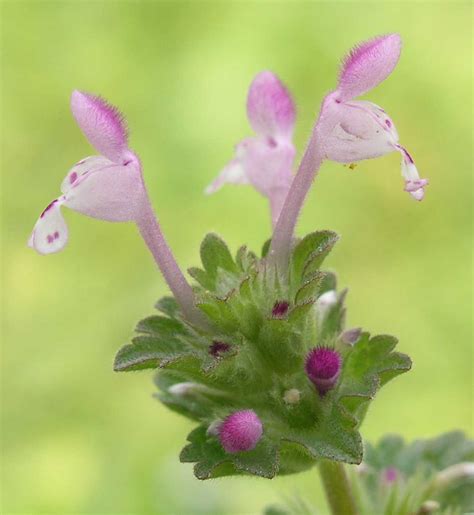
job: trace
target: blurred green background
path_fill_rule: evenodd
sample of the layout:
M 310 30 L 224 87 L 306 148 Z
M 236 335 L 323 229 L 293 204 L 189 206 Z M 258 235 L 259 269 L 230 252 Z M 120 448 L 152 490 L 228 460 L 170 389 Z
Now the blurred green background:
M 255 514 L 265 505 L 297 492 L 324 508 L 316 471 L 274 481 L 236 478 L 201 483 L 193 478 L 191 465 L 178 464 L 178 454 L 193 424 L 163 408 L 153 398 L 152 373 L 116 374 L 111 370 L 115 351 L 130 337 L 135 321 L 152 312 L 155 300 L 167 290 L 133 224 L 107 224 L 67 211 L 71 242 L 63 253 L 43 258 L 26 247 L 26 240 L 41 209 L 59 193 L 60 182 L 72 164 L 93 152 L 70 116 L 69 96 L 74 87 L 103 95 L 125 112 L 131 129 L 131 145 L 142 158 L 146 180 L 165 232 L 183 268 L 197 264 L 199 243 L 207 231 L 219 232 L 235 250 L 243 242 L 258 250 L 270 233 L 266 201 L 250 188 L 228 186 L 214 196 L 206 197 L 201 192 L 231 156 L 233 144 L 250 132 L 244 109 L 248 84 L 258 71 L 269 68 L 281 76 L 293 93 L 299 109 L 295 140 L 301 153 L 322 96 L 335 85 L 339 58 L 356 42 L 381 33 L 400 31 L 404 41 L 403 56 L 393 76 L 367 97 L 384 107 L 394 119 L 402 141 L 414 156 L 421 174 L 431 180 L 424 203 L 416 203 L 403 191 L 398 154 L 362 163 L 353 171 L 334 163 L 326 163 L 310 194 L 298 227 L 299 235 L 321 227 L 337 230 L 343 237 L 327 263 L 339 272 L 340 284 L 350 286 L 348 325 L 398 335 L 401 349 L 414 359 L 414 371 L 388 385 L 371 408 L 362 431 L 365 437 L 377 440 L 384 432 L 400 432 L 411 440 L 460 427 L 472 435 L 471 264 L 472 233 L 471 188 L 471 4 L 467 2 L 346 2 L 52 2 L 6 1 L 2 2 L 3 256 L 3 514 Z

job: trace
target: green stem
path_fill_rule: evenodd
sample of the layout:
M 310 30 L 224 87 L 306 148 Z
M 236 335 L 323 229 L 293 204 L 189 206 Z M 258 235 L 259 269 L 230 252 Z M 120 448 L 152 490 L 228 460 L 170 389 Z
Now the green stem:
M 322 460 L 319 465 L 319 469 L 324 489 L 332 515 L 357 515 L 357 509 L 346 473 L 342 463 L 326 460 Z

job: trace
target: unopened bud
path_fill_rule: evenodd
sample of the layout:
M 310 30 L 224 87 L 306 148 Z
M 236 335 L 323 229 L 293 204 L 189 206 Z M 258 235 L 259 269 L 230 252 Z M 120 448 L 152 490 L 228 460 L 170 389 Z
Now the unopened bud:
M 428 500 L 424 502 L 423 503 L 415 515 L 428 515 L 440 509 L 440 503 L 436 501 L 432 500 Z
M 168 388 L 168 392 L 174 395 L 181 396 L 187 395 L 191 393 L 200 387 L 201 386 L 196 383 L 190 382 L 184 382 L 180 383 L 176 383 L 171 386 Z
M 341 334 L 340 339 L 343 343 L 350 345 L 354 345 L 358 340 L 360 337 L 362 330 L 361 328 L 353 328 L 345 331 Z
M 383 475 L 383 479 L 385 483 L 390 484 L 394 483 L 398 478 L 399 476 L 399 471 L 394 467 L 389 467 L 384 470 Z
M 326 347 L 316 347 L 308 354 L 305 367 L 307 375 L 316 387 L 320 395 L 323 396 L 336 385 L 341 369 L 342 359 L 340 355 L 336 350 Z
M 231 454 L 254 449 L 261 437 L 263 432 L 263 426 L 257 414 L 252 410 L 244 410 L 231 413 L 222 423 L 219 429 L 219 439 L 224 450 Z
M 276 301 L 272 309 L 272 314 L 273 318 L 283 318 L 287 315 L 289 308 L 289 304 L 287 301 L 281 300 L 283 301 Z
M 215 340 L 212 343 L 209 347 L 209 354 L 210 354 L 215 357 L 220 357 L 228 351 L 230 350 L 231 346 L 230 344 L 220 341 Z
M 299 403 L 301 396 L 300 391 L 294 388 L 287 390 L 284 394 L 283 398 L 285 402 L 285 403 L 293 405 Z
M 335 290 L 330 290 L 319 296 L 316 302 L 315 306 L 319 322 L 321 322 L 327 314 L 333 305 L 337 304 L 337 294 Z
M 206 434 L 212 436 L 218 436 L 219 434 L 219 430 L 222 424 L 222 420 L 216 420 L 212 422 L 208 427 Z

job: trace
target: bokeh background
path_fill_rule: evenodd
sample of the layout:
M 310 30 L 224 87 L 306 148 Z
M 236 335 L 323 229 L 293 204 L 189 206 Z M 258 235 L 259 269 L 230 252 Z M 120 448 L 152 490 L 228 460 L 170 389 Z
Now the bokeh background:
M 131 129 L 131 145 L 142 158 L 146 180 L 168 240 L 183 268 L 197 264 L 200 239 L 211 230 L 220 233 L 235 251 L 242 242 L 258 250 L 270 233 L 266 201 L 250 188 L 228 186 L 214 196 L 206 197 L 201 192 L 231 156 L 233 144 L 250 132 L 244 109 L 247 86 L 261 69 L 275 70 L 291 89 L 299 109 L 295 139 L 301 153 L 323 94 L 335 85 L 339 58 L 356 42 L 381 33 L 400 31 L 404 41 L 403 57 L 393 75 L 367 97 L 384 107 L 394 119 L 404 144 L 413 153 L 422 176 L 431 180 L 424 203 L 416 203 L 403 191 L 398 154 L 359 164 L 353 172 L 336 163 L 326 163 L 310 194 L 298 227 L 299 235 L 322 227 L 337 230 L 343 237 L 327 263 L 339 273 L 340 284 L 349 286 L 349 325 L 399 336 L 400 349 L 413 357 L 414 370 L 391 383 L 372 406 L 362 430 L 366 438 L 377 439 L 386 432 L 398 432 L 411 440 L 460 427 L 472 435 L 471 260 L 472 237 L 471 184 L 471 2 L 239 2 L 3 1 L 2 6 L 3 331 L 2 450 L 3 466 L 2 489 L 4 514 L 149 514 L 257 514 L 266 505 L 298 493 L 325 509 L 316 471 L 274 480 L 234 479 L 200 482 L 193 478 L 191 465 L 178 464 L 178 455 L 192 424 L 153 400 L 152 372 L 118 375 L 111 370 L 114 353 L 131 335 L 136 320 L 152 313 L 155 300 L 167 290 L 133 225 L 101 222 L 67 211 L 71 242 L 63 253 L 43 258 L 26 247 L 26 240 L 40 211 L 59 191 L 60 182 L 72 164 L 93 152 L 70 116 L 69 96 L 74 87 L 103 95 L 125 112 Z

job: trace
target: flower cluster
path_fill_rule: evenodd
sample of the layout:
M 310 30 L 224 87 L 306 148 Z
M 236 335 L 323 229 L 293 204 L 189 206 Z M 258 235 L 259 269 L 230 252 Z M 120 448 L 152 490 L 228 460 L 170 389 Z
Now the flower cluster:
M 374 158 L 395 151 L 401 154 L 405 189 L 415 200 L 422 200 L 427 180 L 420 178 L 410 153 L 400 144 L 393 120 L 377 104 L 354 99 L 366 93 L 390 75 L 398 61 L 401 48 L 400 36 L 394 34 L 373 39 L 355 48 L 343 62 L 337 88 L 325 97 L 300 165 L 293 176 L 295 105 L 287 89 L 273 73 L 265 70 L 255 77 L 248 92 L 247 114 L 255 136 L 243 139 L 236 147 L 235 155 L 205 192 L 213 193 L 226 183 L 251 184 L 269 200 L 274 230 L 260 257 L 242 246 L 234 258 L 223 241 L 212 233 L 204 239 L 201 249 L 202 267 L 188 270 L 197 284 L 192 286 L 185 278 L 165 240 L 146 191 L 139 158 L 129 149 L 125 124 L 118 111 L 100 98 L 76 91 L 72 94 L 71 108 L 79 127 L 100 155 L 81 159 L 68 173 L 61 186 L 62 195 L 49 204 L 36 223 L 28 244 L 42 254 L 57 252 L 67 244 L 68 232 L 60 210 L 63 205 L 86 215 L 107 221 L 135 223 L 174 295 L 157 303 L 164 316 L 151 316 L 139 323 L 135 340 L 120 350 L 115 361 L 115 370 L 161 369 L 156 379 L 162 403 L 198 422 L 180 459 L 197 463 L 195 470 L 200 479 L 235 473 L 251 473 L 267 477 L 302 470 L 321 458 L 357 463 L 362 459 L 362 444 L 358 430 L 368 405 L 378 388 L 410 367 L 410 358 L 392 351 L 397 341 L 389 336 L 371 337 L 360 329 L 344 330 L 344 292 L 337 293 L 335 275 L 320 268 L 338 237 L 330 231 L 313 232 L 300 240 L 294 237 L 294 229 L 308 191 L 321 164 L 326 160 L 348 163 Z

